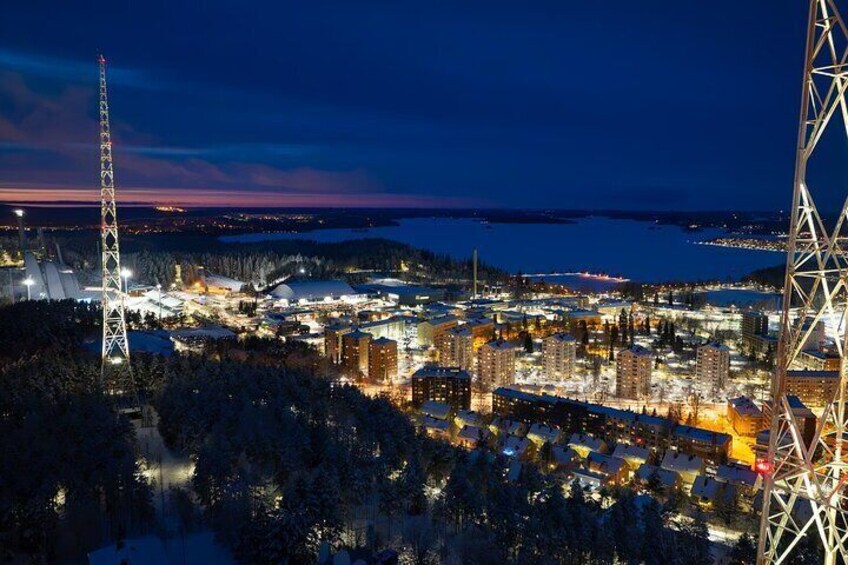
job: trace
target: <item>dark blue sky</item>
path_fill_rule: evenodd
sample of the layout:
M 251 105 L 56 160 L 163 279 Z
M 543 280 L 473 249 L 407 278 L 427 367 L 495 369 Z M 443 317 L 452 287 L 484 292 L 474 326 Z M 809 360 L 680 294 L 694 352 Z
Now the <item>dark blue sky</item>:
M 96 54 L 102 50 L 110 61 L 110 94 L 115 133 L 117 180 L 125 200 L 259 204 L 491 206 L 502 207 L 684 209 L 780 209 L 790 202 L 806 12 L 804 1 L 718 0 L 707 2 L 629 1 L 559 2 L 215 2 L 163 3 L 115 1 L 81 9 L 78 2 L 17 2 L 4 6 L 0 33 L 0 200 L 97 199 Z

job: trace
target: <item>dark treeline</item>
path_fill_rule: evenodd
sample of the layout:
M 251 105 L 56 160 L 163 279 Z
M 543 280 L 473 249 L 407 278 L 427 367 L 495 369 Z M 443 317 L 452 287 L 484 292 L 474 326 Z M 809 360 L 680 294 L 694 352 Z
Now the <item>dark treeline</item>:
M 371 270 L 388 273 L 397 272 L 403 267 L 408 270 L 405 276 L 426 280 L 436 277 L 448 280 L 470 280 L 472 271 L 471 262 L 472 249 L 468 250 L 469 260 L 456 260 L 447 256 L 386 239 L 359 239 L 335 243 L 321 243 L 309 240 L 283 240 L 241 244 L 220 242 L 213 237 L 199 239 L 195 237 L 134 236 L 125 238 L 123 252 L 124 265 L 134 271 L 134 282 L 145 284 L 161 284 L 167 288 L 175 282 L 176 266 L 180 266 L 182 283 L 190 284 L 200 279 L 200 266 L 210 272 L 247 282 L 267 284 L 285 276 L 340 277 L 352 270 Z M 90 269 L 97 264 L 96 246 L 76 236 L 65 244 L 65 256 L 73 259 L 73 266 L 82 269 Z M 506 279 L 506 273 L 481 262 L 479 266 L 479 280 L 494 282 Z
M 778 289 L 782 288 L 785 280 L 786 268 L 786 264 L 782 264 L 756 270 L 743 277 L 743 281 L 750 282 L 773 287 Z
M 83 303 L 72 300 L 61 301 L 26 301 L 0 307 L 0 366 L 8 362 L 38 354 L 44 355 L 54 352 L 67 352 L 79 346 L 83 339 L 94 333 L 100 326 L 101 312 L 98 305 Z

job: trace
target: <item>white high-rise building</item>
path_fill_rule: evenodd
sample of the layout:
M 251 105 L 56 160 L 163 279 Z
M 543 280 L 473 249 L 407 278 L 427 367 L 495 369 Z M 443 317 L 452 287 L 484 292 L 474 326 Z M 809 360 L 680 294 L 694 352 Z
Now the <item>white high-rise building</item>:
M 479 381 L 485 390 L 493 390 L 499 387 L 513 384 L 515 373 L 515 346 L 501 340 L 485 343 L 477 352 L 477 373 Z
M 635 399 L 647 399 L 650 395 L 651 376 L 653 365 L 653 352 L 643 347 L 636 345 L 618 352 L 616 359 L 616 396 L 620 398 Z
M 696 379 L 698 383 L 708 384 L 709 390 L 715 393 L 723 389 L 728 379 L 730 362 L 730 354 L 729 350 L 725 345 L 714 342 L 711 342 L 697 347 L 696 368 Z
M 439 357 L 439 365 L 443 367 L 458 367 L 469 372 L 474 372 L 475 359 L 474 352 L 474 336 L 472 330 L 466 327 L 461 326 L 450 329 L 439 335 L 436 339 L 436 345 Z
M 575 365 L 577 345 L 576 340 L 571 335 L 563 333 L 557 333 L 545 338 L 542 342 L 542 353 L 545 377 L 550 380 L 564 380 L 570 378 L 573 374 Z

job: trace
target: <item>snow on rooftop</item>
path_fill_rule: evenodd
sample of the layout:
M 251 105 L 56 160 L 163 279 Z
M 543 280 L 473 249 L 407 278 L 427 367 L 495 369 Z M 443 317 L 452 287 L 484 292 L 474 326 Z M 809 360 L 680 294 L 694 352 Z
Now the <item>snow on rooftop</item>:
M 570 446 L 578 446 L 587 448 L 592 451 L 599 451 L 603 449 L 605 445 L 604 441 L 587 435 L 575 433 L 571 435 L 568 444 Z
M 704 461 L 701 457 L 672 451 L 670 449 L 666 454 L 662 461 L 661 466 L 664 469 L 679 472 L 687 472 L 689 473 L 702 471 L 704 467 Z
M 340 280 L 315 281 L 310 280 L 308 281 L 290 281 L 282 283 L 273 289 L 271 293 L 274 298 L 292 301 L 305 300 L 322 300 L 328 298 L 339 298 L 347 296 L 354 296 L 358 293 L 345 282 Z
M 417 370 L 412 376 L 413 379 L 428 378 L 442 378 L 471 379 L 470 374 L 466 371 L 457 367 L 444 367 L 428 365 Z
M 736 465 L 720 465 L 717 470 L 716 475 L 716 480 L 732 483 L 741 484 L 752 487 L 758 483 L 759 474 L 749 468 L 743 467 Z
M 722 445 L 731 441 L 731 436 L 727 434 L 706 429 L 682 425 L 679 425 L 674 428 L 673 432 L 675 436 L 682 437 L 699 442 L 717 445 Z
M 745 396 L 741 396 L 737 398 L 728 399 L 728 405 L 729 403 L 738 414 L 749 416 L 762 416 L 762 412 L 760 408 L 756 406 L 752 399 Z
M 447 404 L 434 401 L 428 401 L 423 404 L 420 409 L 421 413 L 440 420 L 444 420 L 450 415 L 451 407 Z
M 655 473 L 658 478 L 661 485 L 665 487 L 671 487 L 678 481 L 679 477 L 675 471 L 665 469 L 645 463 L 640 466 L 635 475 L 642 481 L 648 481 Z
M 649 449 L 634 445 L 619 444 L 616 447 L 612 455 L 615 457 L 622 459 L 636 459 L 646 461 L 649 457 L 650 453 Z

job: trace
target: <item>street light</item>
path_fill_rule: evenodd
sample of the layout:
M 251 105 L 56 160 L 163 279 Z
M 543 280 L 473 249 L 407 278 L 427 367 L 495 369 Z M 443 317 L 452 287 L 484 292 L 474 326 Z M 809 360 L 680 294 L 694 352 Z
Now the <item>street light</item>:
M 120 274 L 124 281 L 124 291 L 127 295 L 128 293 L 128 280 L 132 275 L 132 271 L 126 268 L 122 268 L 124 269 L 121 269 Z
M 31 300 L 31 288 L 35 283 L 34 279 L 31 277 L 26 277 L 28 278 L 24 279 L 23 283 L 26 287 L 27 291 L 27 301 Z
M 162 294 L 161 290 L 162 286 L 159 282 L 156 286 L 158 295 L 159 311 L 159 320 L 161 324 L 162 312 Z

